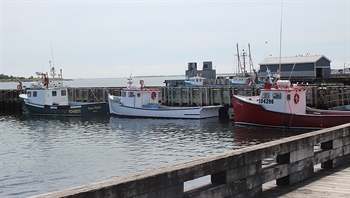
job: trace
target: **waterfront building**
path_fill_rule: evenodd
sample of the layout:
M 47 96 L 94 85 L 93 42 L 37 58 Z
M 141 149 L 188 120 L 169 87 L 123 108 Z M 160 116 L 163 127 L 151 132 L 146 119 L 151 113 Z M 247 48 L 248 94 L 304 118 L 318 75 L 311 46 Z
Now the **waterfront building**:
M 288 79 L 289 77 L 294 78 L 331 78 L 331 69 L 330 65 L 331 61 L 323 55 L 297 55 L 299 56 L 287 57 L 270 57 L 265 59 L 259 63 L 260 69 L 259 73 L 261 77 L 266 76 L 268 68 L 272 74 L 277 73 L 280 67 L 280 71 L 281 79 Z

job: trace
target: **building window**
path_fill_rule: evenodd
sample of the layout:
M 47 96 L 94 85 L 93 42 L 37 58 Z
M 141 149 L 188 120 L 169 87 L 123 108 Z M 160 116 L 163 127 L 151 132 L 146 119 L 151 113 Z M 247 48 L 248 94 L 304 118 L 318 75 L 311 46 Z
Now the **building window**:
M 61 96 L 66 96 L 66 90 L 61 90 Z
M 31 92 L 29 90 L 27 93 L 28 98 L 29 97 L 31 97 Z
M 33 97 L 37 97 L 37 91 L 33 91 Z
M 134 97 L 134 92 L 129 92 L 128 95 L 130 97 Z
M 57 92 L 56 91 L 52 91 L 52 96 L 57 96 Z

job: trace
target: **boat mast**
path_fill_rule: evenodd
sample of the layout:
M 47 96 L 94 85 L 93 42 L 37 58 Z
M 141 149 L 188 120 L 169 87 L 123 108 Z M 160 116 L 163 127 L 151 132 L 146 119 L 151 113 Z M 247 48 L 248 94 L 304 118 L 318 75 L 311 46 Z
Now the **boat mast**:
M 244 71 L 241 64 L 240 55 L 238 46 L 238 42 L 236 45 L 237 51 L 238 66 L 238 68 L 239 76 L 244 74 Z
M 242 52 L 243 62 L 243 68 L 242 73 L 245 78 L 247 76 L 246 65 L 246 59 L 245 61 L 246 56 L 246 52 L 244 50 L 243 48 Z
M 52 58 L 52 68 L 51 65 L 51 61 L 49 61 L 50 65 L 50 73 L 53 78 L 53 84 L 55 87 L 55 74 L 56 76 L 55 72 L 54 63 L 53 53 L 53 49 L 52 45 L 51 36 L 50 37 L 51 52 Z
M 250 74 L 253 70 L 254 75 L 253 76 L 254 79 L 252 79 L 253 81 L 258 82 L 258 76 L 256 70 L 254 68 L 253 62 L 251 56 L 250 44 L 248 42 L 249 57 L 250 70 Z
M 249 58 L 250 70 L 250 72 L 254 71 L 254 68 L 251 56 L 250 44 L 248 43 L 249 56 L 248 54 Z

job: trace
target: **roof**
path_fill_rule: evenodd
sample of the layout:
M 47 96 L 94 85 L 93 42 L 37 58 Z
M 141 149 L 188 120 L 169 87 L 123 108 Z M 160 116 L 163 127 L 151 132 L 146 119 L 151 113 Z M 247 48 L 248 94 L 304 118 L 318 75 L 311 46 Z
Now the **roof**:
M 281 64 L 285 64 L 304 63 L 312 63 L 316 62 L 322 58 L 324 58 L 330 62 L 331 62 L 329 59 L 322 55 L 311 55 L 313 56 L 307 55 L 309 56 L 304 56 L 286 57 L 281 57 Z M 258 64 L 261 65 L 265 65 L 278 64 L 280 63 L 280 59 L 279 57 L 275 57 L 273 58 L 267 58 Z

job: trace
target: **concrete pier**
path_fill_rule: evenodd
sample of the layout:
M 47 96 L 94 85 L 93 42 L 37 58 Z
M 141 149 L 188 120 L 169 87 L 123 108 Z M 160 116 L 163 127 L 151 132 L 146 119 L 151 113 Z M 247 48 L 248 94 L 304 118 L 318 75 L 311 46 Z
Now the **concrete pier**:
M 263 185 L 275 180 L 277 185 L 281 191 L 298 184 L 315 175 L 315 165 L 319 165 L 323 169 L 333 169 L 344 165 L 349 168 L 350 162 L 350 123 L 343 125 L 307 133 L 257 145 L 237 150 L 230 151 L 183 163 L 111 179 L 87 185 L 40 195 L 34 198 L 49 197 L 142 197 L 172 197 L 179 198 L 186 197 L 190 198 L 199 197 L 262 197 L 264 194 Z M 210 176 L 211 182 L 207 184 L 198 186 L 188 190 L 184 191 L 184 182 L 190 181 L 204 176 Z M 265 166 L 262 165 L 262 159 L 276 157 L 276 162 Z M 348 190 L 344 189 L 343 193 L 346 197 L 350 196 L 349 191 L 349 187 Z M 348 182 L 350 180 L 344 179 L 340 181 Z M 340 185 L 333 182 L 333 186 Z

